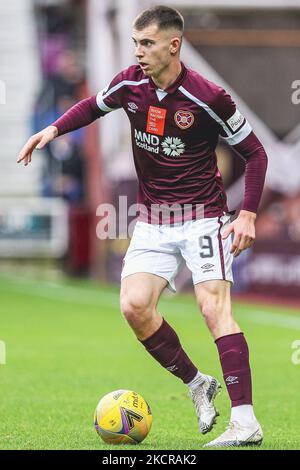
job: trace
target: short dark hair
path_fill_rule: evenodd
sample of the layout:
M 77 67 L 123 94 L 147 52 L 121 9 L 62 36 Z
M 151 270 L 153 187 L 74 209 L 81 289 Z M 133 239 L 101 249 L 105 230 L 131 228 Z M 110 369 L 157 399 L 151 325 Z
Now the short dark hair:
M 157 24 L 159 29 L 169 29 L 174 28 L 178 30 L 183 34 L 184 28 L 184 21 L 183 17 L 180 12 L 175 9 L 166 6 L 162 6 L 158 5 L 148 9 L 139 14 L 135 20 L 133 25 L 137 30 L 141 30 L 153 23 Z

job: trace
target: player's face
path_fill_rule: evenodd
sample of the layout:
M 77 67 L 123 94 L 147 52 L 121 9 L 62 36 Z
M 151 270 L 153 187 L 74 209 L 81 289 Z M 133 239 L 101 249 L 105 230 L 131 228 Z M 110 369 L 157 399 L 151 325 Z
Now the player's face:
M 133 39 L 135 46 L 135 55 L 144 73 L 149 76 L 158 77 L 169 65 L 174 55 L 179 50 L 180 40 L 177 33 L 171 30 L 159 30 L 158 26 L 154 23 L 146 27 L 141 31 L 133 29 L 132 39 Z

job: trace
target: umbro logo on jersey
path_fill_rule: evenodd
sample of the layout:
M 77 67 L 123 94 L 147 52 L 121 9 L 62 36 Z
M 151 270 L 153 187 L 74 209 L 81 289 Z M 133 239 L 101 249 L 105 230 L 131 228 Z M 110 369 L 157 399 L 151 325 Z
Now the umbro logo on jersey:
M 138 108 L 138 106 L 133 102 L 128 102 L 128 110 L 134 113 L 136 113 L 136 111 Z
M 186 129 L 190 127 L 191 127 L 194 122 L 194 117 L 193 112 L 180 110 L 175 113 L 174 118 L 176 125 L 182 129 Z
M 238 378 L 239 377 L 232 376 L 228 376 L 225 381 L 226 381 L 227 384 L 230 385 L 234 384 L 239 383 Z

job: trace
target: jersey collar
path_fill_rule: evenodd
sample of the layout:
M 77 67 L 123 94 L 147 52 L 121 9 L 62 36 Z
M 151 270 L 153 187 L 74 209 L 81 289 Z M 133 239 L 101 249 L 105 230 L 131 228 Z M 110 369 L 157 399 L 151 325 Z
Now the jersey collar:
M 171 94 L 175 93 L 177 90 L 182 84 L 185 78 L 186 78 L 187 70 L 184 64 L 181 62 L 182 69 L 176 80 L 170 86 L 164 90 L 166 93 Z M 149 77 L 149 85 L 152 89 L 157 90 L 159 89 L 155 84 L 153 81 L 151 77 Z

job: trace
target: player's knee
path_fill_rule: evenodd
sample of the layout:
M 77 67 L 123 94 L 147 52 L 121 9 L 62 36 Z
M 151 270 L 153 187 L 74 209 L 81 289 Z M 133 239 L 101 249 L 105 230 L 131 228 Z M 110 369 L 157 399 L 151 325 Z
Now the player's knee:
M 148 302 L 143 298 L 137 294 L 133 296 L 124 295 L 121 299 L 121 310 L 123 315 L 126 319 L 129 324 L 133 326 L 139 325 L 146 321 L 149 316 L 151 312 L 151 308 Z
M 214 301 L 210 300 L 203 303 L 201 310 L 207 325 L 213 337 L 217 337 L 225 335 L 235 331 L 237 326 L 233 318 L 230 306 L 222 303 L 215 300 Z
M 222 311 L 222 303 L 220 298 L 216 295 L 210 295 L 201 302 L 199 306 L 203 315 L 206 321 L 214 318 L 218 316 Z
M 218 318 L 221 312 L 220 313 L 220 308 L 218 304 L 215 300 L 215 299 L 204 301 L 200 308 L 203 316 L 206 322 L 210 329 L 214 327 L 214 325 L 218 322 Z
M 206 322 L 210 329 L 217 325 L 229 316 L 229 311 L 228 307 L 222 300 L 219 296 L 211 296 L 204 300 L 200 306 L 203 316 Z

